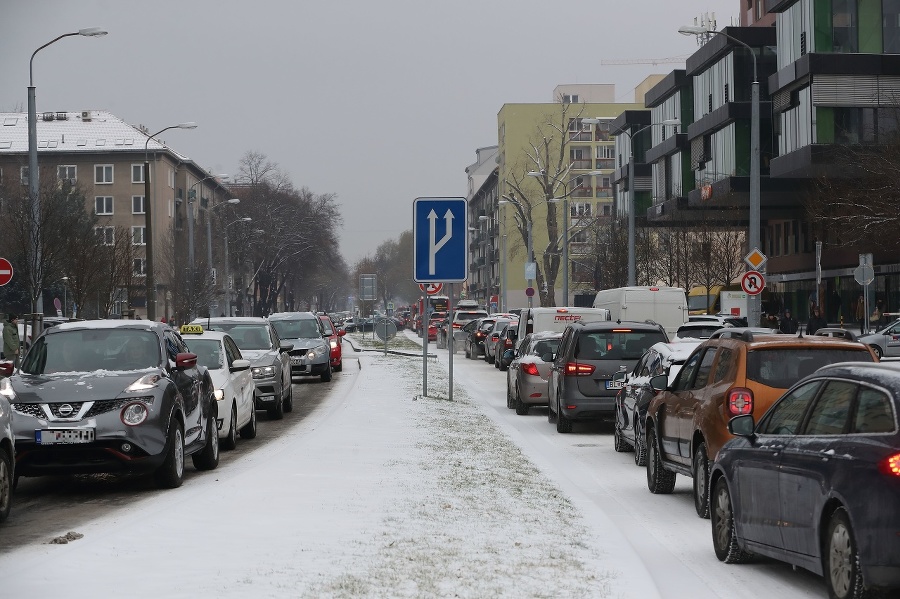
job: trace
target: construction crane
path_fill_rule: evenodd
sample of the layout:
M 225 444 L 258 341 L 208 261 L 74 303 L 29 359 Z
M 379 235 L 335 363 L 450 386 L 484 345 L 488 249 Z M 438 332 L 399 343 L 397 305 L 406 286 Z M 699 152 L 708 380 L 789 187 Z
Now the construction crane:
M 601 59 L 600 64 L 603 66 L 626 65 L 639 64 L 649 64 L 653 65 L 662 64 L 668 64 L 672 63 L 677 64 L 684 63 L 688 55 L 683 56 L 660 58 L 617 59 Z

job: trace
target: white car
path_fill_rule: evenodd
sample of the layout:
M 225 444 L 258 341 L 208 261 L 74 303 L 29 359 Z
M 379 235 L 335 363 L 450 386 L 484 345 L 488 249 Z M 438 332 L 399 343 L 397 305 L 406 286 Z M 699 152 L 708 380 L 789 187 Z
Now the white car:
M 238 435 L 245 439 L 255 438 L 257 431 L 257 421 L 254 397 L 254 384 L 250 369 L 250 361 L 244 359 L 236 343 L 229 334 L 217 331 L 204 331 L 201 324 L 183 325 L 180 332 L 191 352 L 196 354 L 198 358 L 197 363 L 207 368 L 215 390 L 214 392 L 217 403 L 217 425 L 221 448 L 226 449 L 235 449 Z
M 10 512 L 12 497 L 12 492 L 15 480 L 15 462 L 14 439 L 11 424 L 11 409 L 10 404 L 6 397 L 0 395 L 0 522 L 5 521 Z M 4 362 L 0 373 L 0 377 L 11 375 L 13 370 L 12 362 Z

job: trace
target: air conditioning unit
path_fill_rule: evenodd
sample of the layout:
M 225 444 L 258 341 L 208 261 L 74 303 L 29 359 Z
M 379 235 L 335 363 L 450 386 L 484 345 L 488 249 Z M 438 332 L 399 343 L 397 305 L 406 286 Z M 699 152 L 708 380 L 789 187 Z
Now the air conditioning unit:
M 81 117 L 83 121 L 91 121 L 92 117 L 91 111 L 82 111 L 81 113 Z

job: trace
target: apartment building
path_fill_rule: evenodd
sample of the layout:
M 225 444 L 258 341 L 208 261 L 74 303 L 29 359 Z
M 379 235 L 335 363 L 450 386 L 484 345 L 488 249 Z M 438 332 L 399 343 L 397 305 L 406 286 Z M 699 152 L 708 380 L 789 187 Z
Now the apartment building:
M 500 297 L 502 266 L 501 253 L 504 239 L 500 237 L 496 219 L 489 218 L 497 213 L 499 196 L 498 185 L 498 146 L 488 146 L 476 150 L 476 162 L 466 168 L 468 183 L 467 198 L 468 202 L 469 266 L 469 275 L 466 286 L 466 299 L 476 300 L 482 305 L 496 311 L 500 309 Z

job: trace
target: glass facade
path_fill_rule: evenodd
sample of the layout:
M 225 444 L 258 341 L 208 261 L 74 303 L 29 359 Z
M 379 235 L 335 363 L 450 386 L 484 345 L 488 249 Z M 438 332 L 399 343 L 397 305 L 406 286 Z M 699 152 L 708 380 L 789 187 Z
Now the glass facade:
M 788 66 L 805 53 L 848 53 L 891 54 L 900 53 L 900 0 L 801 0 L 776 16 L 778 51 L 778 69 Z

